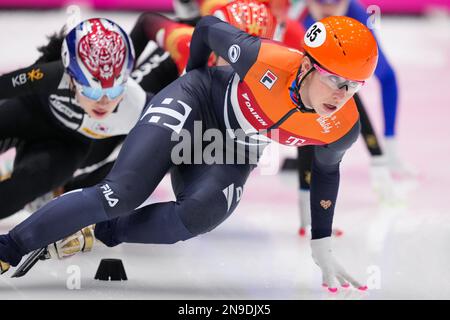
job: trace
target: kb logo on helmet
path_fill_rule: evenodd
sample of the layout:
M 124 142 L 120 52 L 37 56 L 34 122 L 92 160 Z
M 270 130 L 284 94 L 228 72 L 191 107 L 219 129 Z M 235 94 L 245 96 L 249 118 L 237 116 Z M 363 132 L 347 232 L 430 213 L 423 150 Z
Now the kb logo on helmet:
M 230 47 L 228 51 L 228 56 L 231 63 L 233 63 L 237 62 L 240 56 L 240 52 L 241 50 L 239 46 L 235 44 Z

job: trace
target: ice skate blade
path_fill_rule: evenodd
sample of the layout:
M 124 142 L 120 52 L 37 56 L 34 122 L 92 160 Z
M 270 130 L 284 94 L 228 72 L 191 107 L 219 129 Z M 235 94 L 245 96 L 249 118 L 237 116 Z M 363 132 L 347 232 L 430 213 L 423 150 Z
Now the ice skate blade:
M 22 277 L 23 276 L 28 273 L 29 270 L 40 260 L 44 260 L 48 258 L 47 253 L 47 247 L 46 247 L 36 250 L 30 254 L 28 258 L 21 264 L 11 277 L 12 278 Z

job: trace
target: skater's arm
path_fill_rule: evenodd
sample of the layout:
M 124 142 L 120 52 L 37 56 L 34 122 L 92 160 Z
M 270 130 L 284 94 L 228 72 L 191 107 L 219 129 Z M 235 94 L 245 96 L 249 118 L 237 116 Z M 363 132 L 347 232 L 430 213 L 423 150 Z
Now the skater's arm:
M 261 45 L 261 41 L 258 37 L 254 37 L 213 16 L 206 16 L 199 21 L 194 31 L 190 47 L 190 55 L 187 67 L 187 71 L 197 68 L 206 66 L 211 52 L 213 51 L 228 62 L 243 80 L 247 72 L 257 59 L 259 51 Z
M 0 76 L 0 99 L 4 99 L 33 94 L 42 94 L 54 87 L 61 78 L 64 69 L 61 61 L 55 61 L 55 62 L 40 64 L 36 64 L 29 67 L 20 69 Z
M 146 12 L 141 14 L 131 32 L 130 35 L 134 46 L 136 57 L 139 57 L 142 53 L 147 45 L 149 41 L 153 41 L 157 42 L 157 34 L 161 29 L 165 29 L 171 26 L 179 25 L 180 24 L 160 14 L 151 12 Z M 159 46 L 163 46 L 164 44 L 158 43 Z
M 337 197 L 340 177 L 339 166 L 345 152 L 356 140 L 360 131 L 360 124 L 359 120 L 350 131 L 343 137 L 334 143 L 324 146 L 315 146 L 312 168 L 311 187 L 311 217 L 312 239 L 318 239 L 330 236 L 332 231 L 333 216 Z

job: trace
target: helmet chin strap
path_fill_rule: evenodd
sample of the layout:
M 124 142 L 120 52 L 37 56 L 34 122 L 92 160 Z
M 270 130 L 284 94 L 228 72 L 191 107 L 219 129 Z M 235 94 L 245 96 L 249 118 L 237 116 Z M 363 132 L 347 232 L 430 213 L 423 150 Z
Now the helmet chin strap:
M 294 90 L 294 94 L 297 101 L 296 105 L 298 110 L 303 113 L 316 113 L 315 109 L 307 108 L 305 105 L 302 100 L 300 93 L 300 89 L 303 82 L 306 78 L 314 69 L 314 67 L 311 67 L 301 79 L 300 81 L 296 82 L 296 84 L 294 88 L 290 88 L 291 90 L 293 89 Z M 300 71 L 300 67 L 297 74 L 297 80 L 301 72 Z

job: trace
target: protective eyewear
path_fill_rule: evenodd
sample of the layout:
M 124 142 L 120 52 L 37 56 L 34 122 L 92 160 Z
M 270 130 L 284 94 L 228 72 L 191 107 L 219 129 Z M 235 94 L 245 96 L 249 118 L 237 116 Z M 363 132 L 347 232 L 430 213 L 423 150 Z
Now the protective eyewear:
M 341 89 L 345 88 L 348 93 L 356 93 L 365 83 L 365 81 L 348 80 L 348 79 L 342 77 L 328 71 L 322 68 L 318 64 L 313 63 L 314 68 L 318 71 L 320 80 L 331 88 L 335 90 Z
M 123 94 L 125 90 L 125 86 L 124 84 L 105 89 L 95 88 L 90 87 L 82 85 L 74 81 L 75 84 L 78 90 L 82 95 L 91 100 L 98 101 L 104 96 L 106 96 L 109 100 L 113 100 L 118 98 Z

